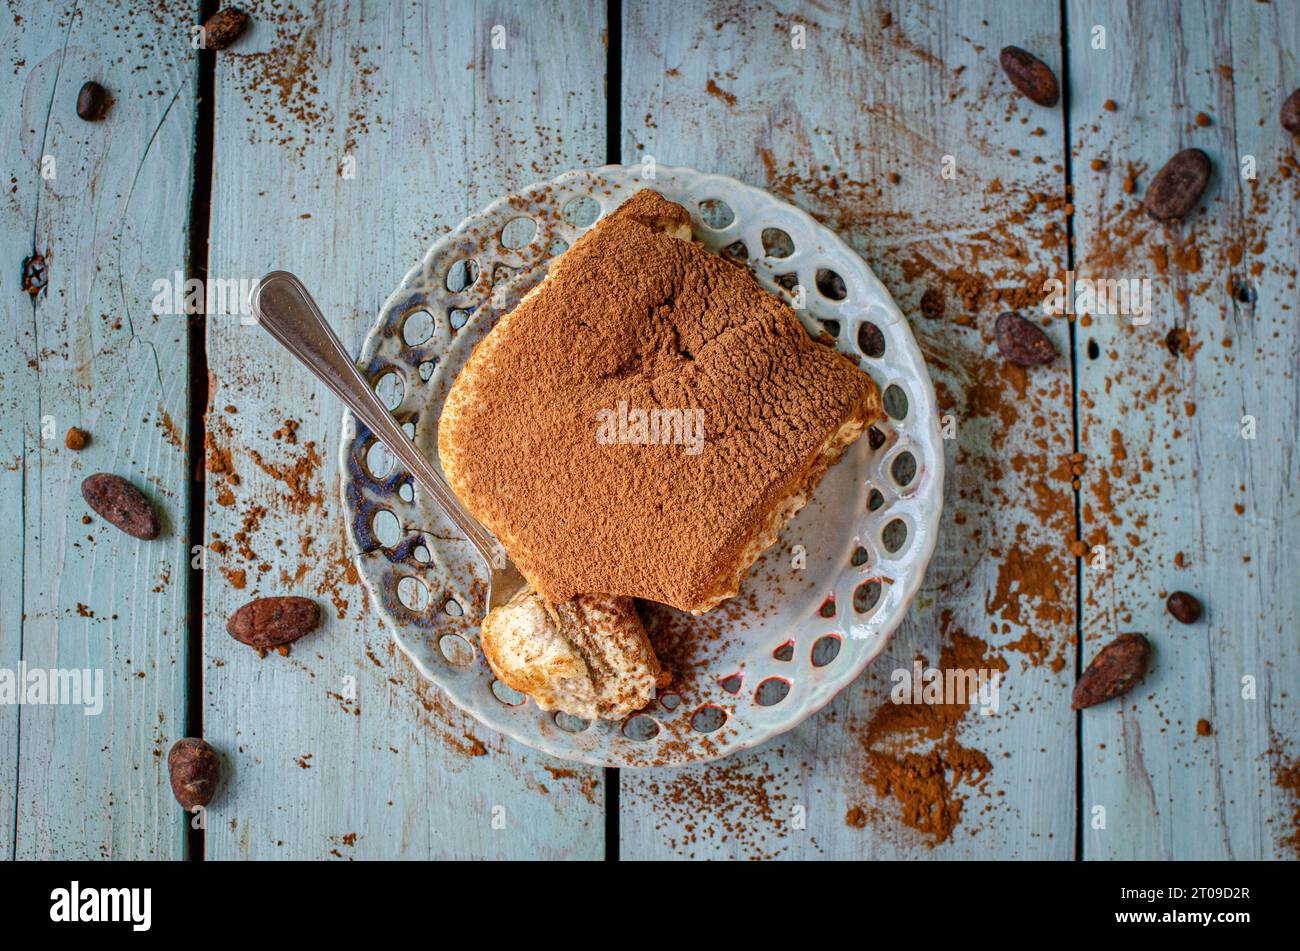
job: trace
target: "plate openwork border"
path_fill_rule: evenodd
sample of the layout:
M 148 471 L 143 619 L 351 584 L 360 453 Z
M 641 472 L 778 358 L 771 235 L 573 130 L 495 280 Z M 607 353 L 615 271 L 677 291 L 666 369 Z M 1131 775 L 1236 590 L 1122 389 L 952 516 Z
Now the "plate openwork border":
M 696 239 L 710 250 L 746 264 L 766 289 L 791 301 L 812 334 L 827 333 L 880 384 L 890 416 L 848 451 L 764 560 L 793 571 L 802 542 L 829 545 L 802 574 L 794 605 L 774 600 L 780 611 L 733 618 L 731 634 L 714 657 L 628 721 L 587 723 L 545 712 L 495 679 L 477 647 L 477 617 L 482 613 L 483 581 L 475 554 L 362 424 L 345 412 L 340 450 L 342 500 L 358 570 L 378 614 L 404 653 L 461 708 L 495 731 L 554 756 L 601 767 L 670 766 L 727 756 L 789 730 L 820 709 L 878 656 L 908 610 L 934 549 L 941 509 L 944 459 L 933 385 L 907 321 L 867 264 L 842 240 L 799 208 L 734 179 L 683 168 L 635 165 L 573 171 L 499 199 L 436 242 L 386 301 L 362 348 L 359 367 L 426 454 L 436 460 L 436 424 L 447 388 L 477 340 L 545 276 L 547 263 L 639 188 L 651 187 L 690 210 Z M 762 588 L 766 574 L 756 571 L 745 584 Z

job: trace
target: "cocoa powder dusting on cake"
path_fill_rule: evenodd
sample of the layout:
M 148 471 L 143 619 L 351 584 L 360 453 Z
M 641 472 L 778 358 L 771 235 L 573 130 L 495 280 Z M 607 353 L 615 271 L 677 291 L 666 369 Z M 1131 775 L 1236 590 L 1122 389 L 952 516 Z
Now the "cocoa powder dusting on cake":
M 719 575 L 738 563 L 768 513 L 816 473 L 827 441 L 846 423 L 866 424 L 880 415 L 879 392 L 866 374 L 838 352 L 815 344 L 788 305 L 762 289 L 746 270 L 691 243 L 662 233 L 690 221 L 683 208 L 643 189 L 584 236 L 556 263 L 536 296 L 518 305 L 480 345 L 450 391 L 438 432 L 443 469 L 468 508 L 502 539 L 522 571 L 548 599 L 559 602 L 589 591 L 626 595 L 692 608 L 713 594 Z M 679 411 L 703 424 L 697 453 L 681 441 L 601 440 L 601 414 Z

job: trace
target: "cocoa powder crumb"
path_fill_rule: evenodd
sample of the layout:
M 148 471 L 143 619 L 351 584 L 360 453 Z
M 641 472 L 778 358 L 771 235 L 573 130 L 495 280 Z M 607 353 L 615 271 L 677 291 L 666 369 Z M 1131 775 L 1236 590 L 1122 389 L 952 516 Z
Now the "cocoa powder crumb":
M 938 319 L 944 316 L 946 305 L 943 292 L 940 288 L 931 287 L 926 290 L 921 297 L 920 306 L 923 316 L 929 319 Z
M 718 86 L 714 79 L 709 78 L 706 83 L 706 91 L 711 95 L 721 100 L 729 107 L 735 106 L 737 99 L 735 95 L 724 90 Z

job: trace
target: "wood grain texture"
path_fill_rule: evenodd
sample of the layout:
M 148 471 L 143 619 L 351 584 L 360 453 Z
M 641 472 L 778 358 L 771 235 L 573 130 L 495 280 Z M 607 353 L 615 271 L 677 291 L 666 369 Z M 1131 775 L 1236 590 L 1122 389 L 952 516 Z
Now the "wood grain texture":
M 56 3 L 11 7 L 2 42 L 10 79 L 9 107 L 0 111 L 0 148 L 8 180 L 0 212 L 3 270 L 0 395 L 6 425 L 1 429 L 0 516 L 11 533 L 0 572 L 0 666 L 99 671 L 103 678 L 103 712 L 89 717 L 81 705 L 0 707 L 0 851 L 21 858 L 165 859 L 183 855 L 184 819 L 172 798 L 163 762 L 169 743 L 183 734 L 186 703 L 186 605 L 188 450 L 183 441 L 188 385 L 185 316 L 152 313 L 153 282 L 185 271 L 196 79 L 186 30 L 196 11 L 185 3 L 160 13 L 129 3 Z M 149 494 L 162 514 L 163 536 L 147 543 L 128 537 L 96 516 L 83 525 L 82 478 L 98 470 L 123 474 Z M 116 101 L 102 123 L 85 123 L 74 113 L 78 89 L 89 78 L 103 83 Z M 49 285 L 34 301 L 18 286 L 23 260 L 36 249 L 47 260 Z M 90 445 L 78 454 L 64 448 L 64 433 L 73 424 L 90 432 Z
M 992 343 L 992 320 L 1006 300 L 1041 299 L 1043 277 L 1064 265 L 1064 130 L 1061 110 L 1037 107 L 1016 95 L 998 67 L 997 51 L 1009 42 L 1028 48 L 1059 68 L 1058 4 L 861 4 L 845 6 L 627 3 L 624 22 L 623 117 L 625 162 L 652 153 L 659 161 L 729 174 L 770 189 L 810 211 L 860 250 L 911 319 L 957 437 L 948 443 L 945 514 L 938 548 L 917 603 L 885 653 L 825 711 L 751 755 L 669 775 L 623 771 L 621 854 L 626 858 L 775 856 L 797 858 L 1069 858 L 1074 852 L 1075 723 L 1067 705 L 1075 652 L 1073 506 L 1068 470 L 1073 424 L 1068 358 L 1026 374 L 1003 368 Z M 888 730 L 890 673 L 922 655 L 934 664 L 945 646 L 964 646 L 967 661 L 981 652 L 964 634 L 989 642 L 980 664 L 1007 663 L 998 715 L 956 714 L 933 732 Z M 945 842 L 903 825 L 899 797 L 876 793 L 891 764 L 912 768 L 933 751 L 954 797 L 965 800 L 955 832 Z M 960 757 L 982 755 L 993 765 L 979 783 L 958 782 L 952 767 Z M 946 295 L 941 318 L 920 318 L 920 299 L 931 287 Z M 1064 323 L 1047 328 L 1060 353 L 1070 352 Z M 889 750 L 889 741 L 901 738 L 916 759 Z M 791 46 L 799 26 L 805 27 L 806 49 Z M 943 175 L 946 155 L 955 162 L 953 177 Z
M 593 858 L 604 853 L 603 786 L 601 772 L 553 761 L 506 741 L 459 712 L 400 655 L 367 605 L 346 551 L 336 459 L 342 408 L 262 332 L 232 316 L 209 316 L 208 341 L 212 381 L 209 468 L 227 452 L 239 481 L 209 471 L 208 538 L 227 552 L 209 552 L 205 581 L 205 724 L 207 737 L 231 762 L 233 779 L 214 806 L 206 840 L 209 858 Z M 572 1 L 525 11 L 507 3 L 350 3 L 253 6 L 254 29 L 218 58 L 210 275 L 228 280 L 253 279 L 276 267 L 301 275 L 346 344 L 357 350 L 384 298 L 436 238 L 502 193 L 575 166 L 601 164 L 604 142 L 604 5 Z M 260 657 L 225 634 L 224 619 L 252 595 L 300 593 L 320 600 L 329 617 L 322 630 L 295 644 L 291 655 Z M 492 48 L 493 26 L 504 29 L 505 49 Z M 301 423 L 291 441 L 282 424 L 287 418 Z
M 1076 231 L 1080 277 L 1152 280 L 1155 310 L 1150 325 L 1136 326 L 1123 317 L 1103 317 L 1080 329 L 1080 418 L 1083 449 L 1088 455 L 1084 523 L 1089 542 L 1108 546 L 1108 568 L 1083 572 L 1085 654 L 1123 630 L 1147 632 L 1155 648 L 1152 674 L 1126 699 L 1088 710 L 1083 719 L 1085 858 L 1254 859 L 1288 855 L 1278 841 L 1293 831 L 1294 803 L 1275 784 L 1268 750 L 1280 744 L 1295 758 L 1300 647 L 1297 636 L 1300 518 L 1295 485 L 1298 409 L 1296 369 L 1300 352 L 1296 283 L 1300 174 L 1297 143 L 1278 123 L 1280 103 L 1300 81 L 1300 16 L 1291 4 L 1141 3 L 1089 2 L 1071 6 L 1072 140 L 1076 145 Z M 1195 146 L 1209 154 L 1216 171 L 1199 210 L 1183 222 L 1163 227 L 1134 210 L 1155 173 L 1177 150 Z M 1176 622 L 1164 609 L 1165 594 L 1181 588 L 1205 601 L 1206 617 L 1190 627 Z M 1187 332 L 1191 350 L 1173 357 L 1164 342 L 1174 328 Z M 1104 25 L 1108 46 L 1094 50 L 1087 28 Z M 1121 183 L 1132 168 L 1137 191 L 1125 196 Z M 1243 418 L 1257 420 L 1255 438 L 1243 438 Z M 1255 699 L 1243 698 L 1243 677 L 1255 681 Z M 1257 178 L 1244 179 L 1242 163 L 1254 160 Z M 1091 822 L 1096 809 L 1105 809 L 1105 828 Z M 1197 735 L 1198 720 L 1210 723 L 1212 735 Z M 1094 157 L 1109 164 L 1094 172 Z
M 1293 858 L 1294 798 L 1275 784 L 1275 761 L 1300 759 L 1296 485 L 1300 146 L 1278 126 L 1280 101 L 1300 82 L 1300 19 L 1289 2 L 1078 0 L 1024 2 L 858 0 L 845 4 L 624 1 L 621 70 L 623 155 L 731 174 L 805 207 L 858 248 L 910 317 L 956 435 L 948 444 L 945 521 L 924 589 L 885 655 L 821 714 L 762 748 L 707 767 L 621 773 L 622 858 L 1071 858 L 1081 829 L 1083 859 Z M 186 272 L 199 63 L 189 43 L 197 6 L 119 3 L 11 3 L 0 43 L 11 77 L 0 119 L 6 186 L 0 209 L 0 520 L 18 536 L 0 555 L 0 666 L 104 670 L 105 708 L 0 705 L 0 857 L 182 858 L 186 836 L 162 765 L 186 718 L 187 494 L 196 457 L 185 443 L 189 372 L 184 315 L 151 312 L 156 282 Z M 208 813 L 207 858 L 599 858 L 604 852 L 604 777 L 508 742 L 457 711 L 395 650 L 357 583 L 337 501 L 340 406 L 258 330 L 229 313 L 210 315 L 203 684 L 204 733 L 226 759 L 227 780 Z M 237 307 L 249 283 L 275 266 L 299 272 L 354 351 L 387 293 L 436 237 L 511 187 L 604 160 L 605 5 L 595 0 L 537 4 L 258 1 L 250 33 L 217 57 L 209 274 Z M 1000 366 L 991 321 L 1011 306 L 1029 314 L 1066 263 L 1068 183 L 1079 277 L 1153 280 L 1154 318 L 1144 327 L 1119 316 L 1045 327 L 1063 358 L 1026 376 Z M 924 717 L 913 733 L 888 729 L 890 673 L 945 649 L 957 659 L 1006 663 L 998 713 Z M 1067 708 L 1075 663 L 1127 630 L 1145 631 L 1156 646 L 1152 675 L 1128 697 L 1074 716 Z M 255 594 L 307 594 L 326 609 L 325 626 L 284 655 L 260 657 L 225 634 L 226 617 Z M 935 756 L 962 812 L 946 842 L 903 824 L 899 796 L 879 791 L 883 763 L 917 766 L 886 741 Z M 1207 151 L 1217 169 L 1201 211 L 1186 223 L 1160 227 L 1135 210 L 1154 172 L 1180 147 Z M 118 472 L 139 484 L 163 511 L 163 538 L 141 543 L 84 514 L 79 482 L 94 471 Z M 1002 45 L 1025 46 L 1068 79 L 1068 111 L 1038 108 L 1015 94 L 996 63 Z M 1085 539 L 1106 545 L 1107 568 L 1074 570 L 1074 411 L 1084 463 L 1078 505 Z M 95 77 L 116 99 L 105 122 L 87 125 L 73 113 L 78 87 Z M 1203 598 L 1207 617 L 1184 627 L 1164 613 L 1164 594 L 1178 587 Z M 19 286 L 21 264 L 35 249 L 48 261 L 49 288 L 33 301 Z M 960 757 L 992 764 L 982 782 L 960 782 L 951 767 Z M 1175 358 L 1164 343 L 1171 328 L 1186 331 L 1191 351 Z M 79 455 L 62 444 L 71 424 L 91 432 Z

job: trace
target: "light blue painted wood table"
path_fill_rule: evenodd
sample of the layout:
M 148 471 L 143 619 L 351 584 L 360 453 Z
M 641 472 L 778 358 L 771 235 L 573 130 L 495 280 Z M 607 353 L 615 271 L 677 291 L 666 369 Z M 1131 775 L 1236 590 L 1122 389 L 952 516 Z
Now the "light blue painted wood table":
M 0 704 L 0 855 L 18 858 L 917 858 L 1296 858 L 1298 792 L 1278 779 L 1300 756 L 1300 507 L 1296 492 L 1300 349 L 1300 143 L 1277 122 L 1282 99 L 1300 84 L 1300 4 L 1097 0 L 774 3 L 252 2 L 253 28 L 226 52 L 195 52 L 192 32 L 209 5 L 11 2 L 0 37 L 8 77 L 1 116 L 0 521 L 12 535 L 0 553 L 0 667 L 102 669 L 104 707 Z M 652 156 L 764 186 L 816 215 L 860 250 L 911 318 L 951 426 L 942 538 L 920 597 L 885 655 L 821 714 L 759 749 L 707 767 L 603 772 L 550 759 L 491 733 L 457 710 L 399 654 L 369 608 L 346 546 L 337 494 L 340 405 L 240 318 L 155 305 L 193 278 L 235 287 L 279 266 L 301 274 L 350 346 L 357 348 L 386 294 L 435 239 L 501 193 L 564 170 Z M 1001 310 L 1039 306 L 1045 280 L 1072 270 L 1079 278 L 1150 280 L 1151 318 L 1052 319 L 1045 329 L 1064 358 L 1026 375 L 997 359 L 991 324 Z M 999 711 L 935 710 L 902 724 L 889 700 L 890 672 L 918 658 L 958 665 L 971 658 L 1006 667 Z M 303 593 L 326 607 L 327 624 L 288 655 L 260 658 L 225 635 L 225 618 L 254 594 Z M 1076 672 L 1112 635 L 1142 630 L 1156 646 L 1152 673 L 1127 699 L 1077 714 L 1069 706 Z M 228 777 L 201 833 L 189 830 L 166 782 L 165 751 L 182 735 L 203 735 L 223 754 Z M 1137 209 L 1150 177 L 1177 149 L 1201 147 L 1216 167 L 1202 210 L 1182 225 L 1158 226 Z M 162 540 L 142 544 L 85 515 L 80 480 L 98 470 L 130 476 L 163 511 Z M 996 61 L 1009 43 L 1039 54 L 1065 81 L 1061 106 L 1042 108 L 1015 94 Z M 73 106 L 85 80 L 102 81 L 115 100 L 104 122 L 83 123 Z M 1199 594 L 1207 614 L 1191 627 L 1175 623 L 1162 604 L 1175 588 Z M 69 426 L 90 432 L 85 450 L 64 447 Z

